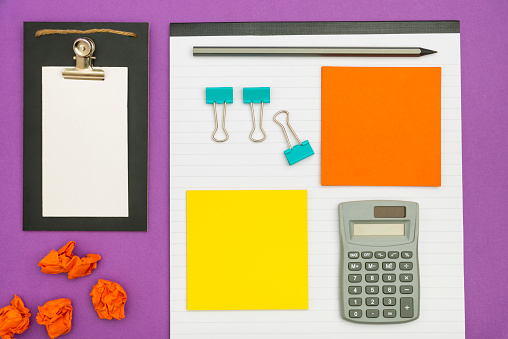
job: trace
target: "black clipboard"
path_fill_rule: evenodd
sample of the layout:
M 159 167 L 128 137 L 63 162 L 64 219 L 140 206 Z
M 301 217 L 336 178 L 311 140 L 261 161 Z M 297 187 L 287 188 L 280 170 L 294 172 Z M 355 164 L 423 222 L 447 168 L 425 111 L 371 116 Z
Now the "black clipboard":
M 23 176 L 23 230 L 74 231 L 147 231 L 147 185 L 148 163 L 148 55 L 149 27 L 148 23 L 106 23 L 24 22 L 24 97 Z M 90 37 L 96 44 L 94 67 L 128 67 L 128 97 L 127 106 L 128 164 L 128 217 L 43 217 L 42 208 L 42 81 L 42 67 L 68 65 L 74 67 L 72 46 L 74 41 L 82 37 Z M 110 33 L 74 34 L 55 34 L 36 37 L 35 33 L 40 29 L 72 30 L 89 30 L 98 28 L 134 32 L 137 38 Z

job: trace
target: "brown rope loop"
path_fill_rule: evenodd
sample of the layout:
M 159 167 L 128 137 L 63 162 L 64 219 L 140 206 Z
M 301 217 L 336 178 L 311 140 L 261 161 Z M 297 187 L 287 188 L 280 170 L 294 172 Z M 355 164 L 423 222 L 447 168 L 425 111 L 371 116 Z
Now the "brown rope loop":
M 43 29 L 39 30 L 35 33 L 35 37 L 37 38 L 44 35 L 61 34 L 82 34 L 105 33 L 110 33 L 115 34 L 137 38 L 138 35 L 136 33 L 116 30 L 108 29 L 95 29 L 83 30 L 67 29 L 63 30 L 57 29 Z

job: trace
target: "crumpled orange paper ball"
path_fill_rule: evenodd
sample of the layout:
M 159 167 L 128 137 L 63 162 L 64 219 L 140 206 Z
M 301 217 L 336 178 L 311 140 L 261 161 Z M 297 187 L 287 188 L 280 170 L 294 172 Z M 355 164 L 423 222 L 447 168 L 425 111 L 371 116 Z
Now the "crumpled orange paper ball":
M 25 307 L 23 302 L 20 297 L 15 294 L 10 306 L 7 306 L 0 309 L 0 337 L 3 339 L 12 339 L 14 334 L 20 334 L 29 328 L 29 319 L 31 315 L 29 309 Z
M 42 307 L 38 306 L 39 312 L 36 318 L 38 324 L 45 325 L 49 336 L 52 339 L 67 333 L 71 330 L 72 312 L 73 308 L 71 304 L 71 300 L 66 298 L 59 298 L 61 299 L 52 300 L 45 303 Z
M 107 280 L 99 279 L 97 284 L 93 288 L 90 294 L 95 309 L 100 318 L 110 320 L 114 318 L 118 320 L 125 319 L 124 308 L 127 297 L 126 293 L 122 287 L 117 283 Z
M 68 272 L 68 278 L 71 279 L 88 275 L 97 267 L 97 262 L 101 260 L 101 256 L 97 254 L 89 254 L 85 257 L 81 258 L 73 254 L 72 252 L 75 246 L 75 241 L 71 241 L 57 251 L 53 250 L 37 264 L 42 268 L 41 272 L 48 274 L 56 274 L 64 272 Z

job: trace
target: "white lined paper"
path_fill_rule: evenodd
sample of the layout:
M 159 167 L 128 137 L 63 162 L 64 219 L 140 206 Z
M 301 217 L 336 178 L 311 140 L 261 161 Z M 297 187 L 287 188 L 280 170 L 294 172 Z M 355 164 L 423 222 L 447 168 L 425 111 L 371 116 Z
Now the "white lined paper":
M 272 36 L 170 37 L 170 248 L 171 338 L 178 338 L 296 338 L 335 338 L 341 334 L 358 338 L 384 337 L 395 338 L 464 338 L 463 242 L 462 219 L 462 179 L 460 73 L 460 34 L 455 34 Z M 186 311 L 186 254 L 185 191 L 191 189 L 306 189 L 308 194 L 309 268 L 309 311 Z M 425 66 L 442 67 L 442 187 L 324 187 L 320 186 L 321 116 L 321 66 Z M 419 249 L 421 292 L 421 311 L 419 320 L 403 324 L 373 326 L 354 324 L 341 318 L 339 308 L 339 256 L 340 252 L 337 205 L 342 201 L 385 199 L 417 201 L 420 205 L 420 234 Z M 290 57 L 192 57 L 192 47 L 201 45 L 243 46 L 248 45 L 279 46 L 417 46 L 437 50 L 437 54 L 416 58 Z M 214 127 L 212 105 L 205 104 L 205 87 L 234 87 L 234 103 L 227 106 L 226 127 L 231 138 L 225 143 L 214 143 L 210 137 Z M 242 102 L 242 87 L 271 86 L 271 102 L 265 105 L 263 126 L 268 136 L 263 143 L 253 143 L 248 138 L 252 125 L 249 105 Z M 301 140 L 309 140 L 315 152 L 312 156 L 290 167 L 282 153 L 288 147 L 280 127 L 272 121 L 273 114 L 282 109 L 289 110 L 291 123 Z M 218 105 L 218 116 L 222 116 L 222 106 Z M 259 119 L 259 107 L 255 107 L 256 119 Z

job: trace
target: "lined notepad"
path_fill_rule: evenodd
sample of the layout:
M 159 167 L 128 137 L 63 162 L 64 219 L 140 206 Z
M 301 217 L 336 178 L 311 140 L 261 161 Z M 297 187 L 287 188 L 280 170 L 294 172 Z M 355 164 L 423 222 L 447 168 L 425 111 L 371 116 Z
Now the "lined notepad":
M 170 37 L 170 277 L 171 338 L 201 339 L 236 338 L 312 339 L 385 337 L 390 339 L 463 338 L 464 333 L 463 243 L 462 236 L 462 181 L 460 75 L 460 34 L 377 34 L 372 35 L 272 36 Z M 212 190 L 213 189 L 303 189 L 308 190 L 309 310 L 243 311 L 186 311 L 186 190 Z M 441 187 L 323 187 L 320 183 L 321 141 L 321 66 L 353 66 L 442 67 Z M 338 204 L 343 201 L 388 199 L 416 201 L 420 206 L 420 237 L 419 246 L 421 298 L 421 317 L 410 323 L 379 326 L 357 325 L 341 318 L 339 307 L 339 259 Z M 419 58 L 247 57 L 192 57 L 192 46 L 247 46 L 418 46 L 438 50 L 437 54 Z M 230 136 L 226 143 L 216 143 L 210 140 L 214 125 L 212 108 L 204 102 L 206 86 L 234 86 L 234 103 L 227 106 L 227 129 Z M 273 113 L 286 108 L 291 114 L 291 124 L 300 137 L 310 141 L 316 154 L 293 166 L 288 165 L 283 153 L 287 144 L 279 126 L 272 121 Z M 268 137 L 263 143 L 254 143 L 248 139 L 252 125 L 250 107 L 241 103 L 242 87 L 270 86 L 272 101 L 264 106 L 264 125 Z

